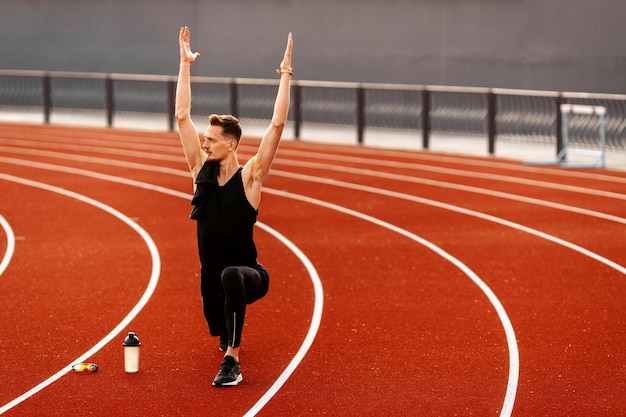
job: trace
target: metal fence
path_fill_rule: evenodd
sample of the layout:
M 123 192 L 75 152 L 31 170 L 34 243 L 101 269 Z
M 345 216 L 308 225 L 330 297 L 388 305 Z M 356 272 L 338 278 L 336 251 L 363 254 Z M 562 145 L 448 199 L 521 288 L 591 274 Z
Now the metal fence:
M 414 85 L 324 82 L 292 80 L 292 104 L 289 117 L 296 138 L 300 138 L 302 126 L 337 127 L 354 129 L 356 143 L 362 143 L 366 129 L 386 129 L 392 131 L 414 132 L 424 149 L 428 149 L 432 133 L 487 137 L 488 152 L 494 154 L 496 140 L 554 144 L 556 153 L 560 152 L 562 145 L 561 104 L 580 104 L 606 107 L 607 149 L 626 149 L 626 95 L 592 94 L 581 93 Z M 123 115 L 150 117 L 166 121 L 170 130 L 175 129 L 174 110 L 176 77 L 169 76 L 0 70 L 0 111 L 40 112 L 47 124 L 53 112 L 101 114 L 108 126 L 113 126 L 116 117 Z M 272 113 L 278 80 L 192 77 L 193 105 L 195 114 L 230 113 L 243 119 L 268 120 Z M 597 145 L 598 118 L 578 115 L 569 122 L 569 144 L 583 147 L 593 147 Z

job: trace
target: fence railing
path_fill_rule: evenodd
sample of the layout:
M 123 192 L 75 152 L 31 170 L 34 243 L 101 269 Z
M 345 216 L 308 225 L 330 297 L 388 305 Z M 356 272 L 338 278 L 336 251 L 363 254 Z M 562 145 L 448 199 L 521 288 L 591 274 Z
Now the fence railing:
M 354 128 L 356 142 L 362 144 L 366 129 L 384 129 L 414 133 L 424 149 L 428 148 L 433 133 L 485 137 L 489 153 L 494 154 L 496 140 L 555 144 L 556 154 L 562 150 L 561 104 L 582 104 L 606 107 L 606 126 L 607 148 L 626 149 L 626 95 L 619 95 L 481 88 L 473 88 L 420 85 L 329 82 L 292 80 L 292 104 L 289 117 L 296 138 L 300 138 L 302 126 Z M 165 119 L 170 130 L 175 128 L 174 112 L 176 76 L 0 70 L 0 110 L 41 112 L 45 123 L 49 123 L 52 112 L 101 113 L 108 126 L 113 126 L 117 116 L 139 114 Z M 271 117 L 278 80 L 232 78 L 192 77 L 193 104 L 194 114 L 230 113 L 244 119 L 267 120 Z M 597 118 L 576 116 L 568 130 L 569 146 L 593 147 L 597 142 Z

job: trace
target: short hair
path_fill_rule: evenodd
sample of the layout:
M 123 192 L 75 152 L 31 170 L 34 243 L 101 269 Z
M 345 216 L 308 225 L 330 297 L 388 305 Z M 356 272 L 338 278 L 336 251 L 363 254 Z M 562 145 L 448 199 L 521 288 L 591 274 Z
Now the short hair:
M 223 130 L 223 134 L 233 136 L 236 140 L 238 144 L 242 134 L 242 129 L 239 120 L 235 117 L 231 115 L 223 115 L 211 114 L 209 117 L 209 125 L 214 126 L 221 126 Z

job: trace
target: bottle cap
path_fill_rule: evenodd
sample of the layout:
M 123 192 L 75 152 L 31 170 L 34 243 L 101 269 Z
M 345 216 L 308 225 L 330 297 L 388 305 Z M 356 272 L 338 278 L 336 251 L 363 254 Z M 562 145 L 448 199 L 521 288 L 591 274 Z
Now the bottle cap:
M 141 346 L 141 343 L 134 332 L 129 332 L 123 343 L 123 346 Z

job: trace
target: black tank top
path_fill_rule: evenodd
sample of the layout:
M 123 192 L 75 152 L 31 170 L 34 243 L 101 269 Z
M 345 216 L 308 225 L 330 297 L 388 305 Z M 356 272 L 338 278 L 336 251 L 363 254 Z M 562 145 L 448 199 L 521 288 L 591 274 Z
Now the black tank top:
M 257 252 L 253 237 L 253 229 L 259 211 L 252 207 L 246 197 L 243 184 L 241 167 L 225 185 L 219 186 L 216 179 L 220 164 L 216 162 L 205 162 L 195 181 L 197 187 L 192 201 L 193 209 L 189 218 L 197 220 L 197 228 L 198 246 L 201 264 L 204 269 L 221 271 L 228 266 L 256 266 Z

